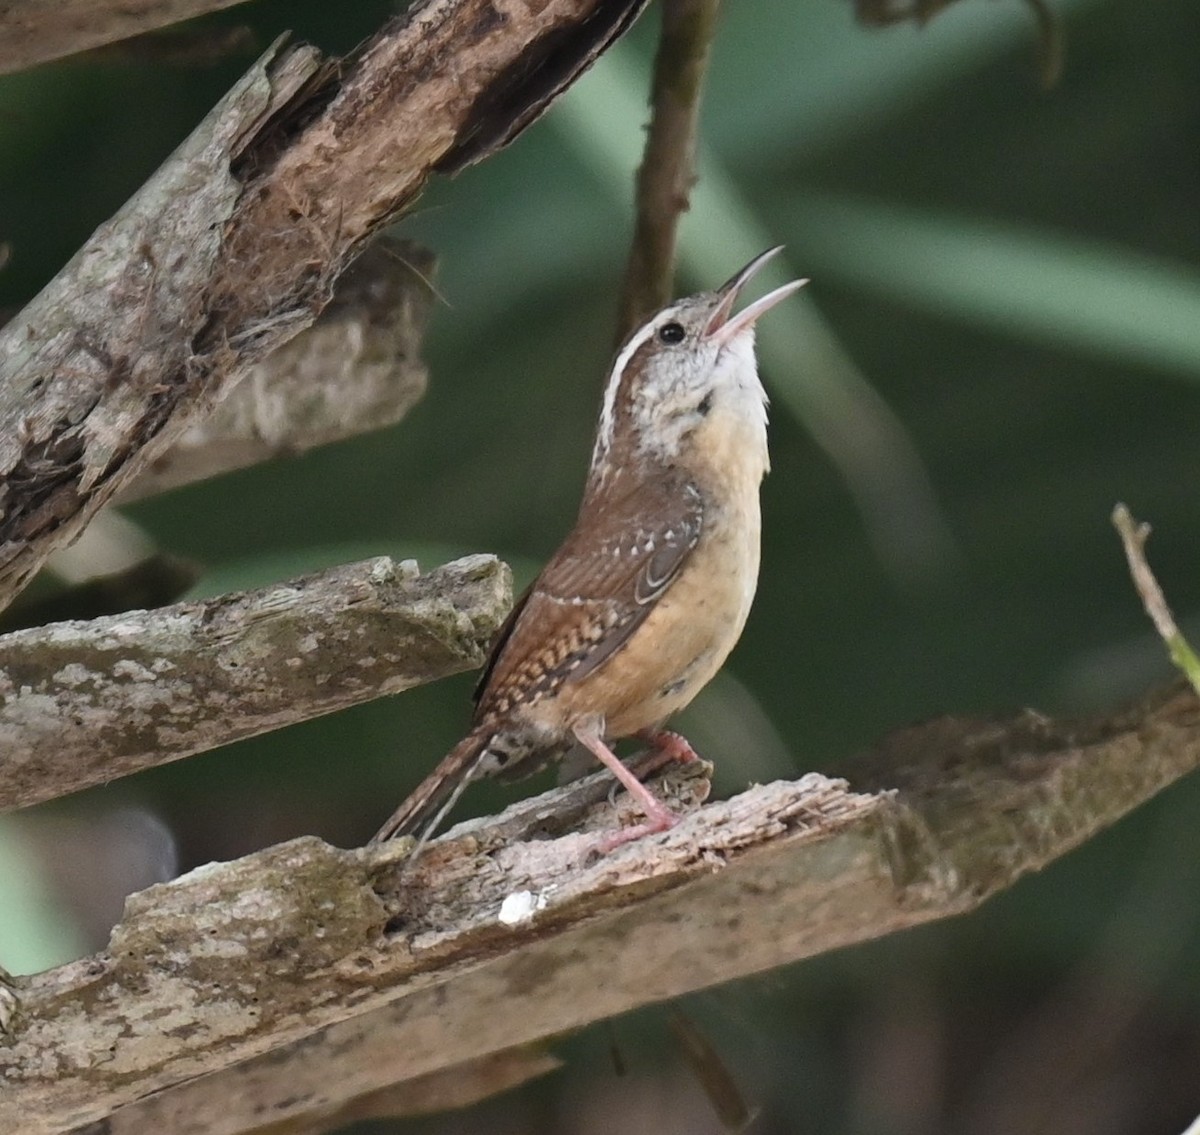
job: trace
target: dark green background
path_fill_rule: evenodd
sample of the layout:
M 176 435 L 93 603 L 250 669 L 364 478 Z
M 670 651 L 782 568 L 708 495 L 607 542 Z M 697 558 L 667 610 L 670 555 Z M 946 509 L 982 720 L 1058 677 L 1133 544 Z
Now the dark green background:
M 685 230 L 686 265 L 726 258 L 722 276 L 760 249 L 736 244 L 747 224 L 786 246 L 790 266 L 814 279 L 805 296 L 909 434 L 933 484 L 944 539 L 931 534 L 909 496 L 895 492 L 892 537 L 874 529 L 795 409 L 821 378 L 819 353 L 802 344 L 766 362 L 774 469 L 764 488 L 764 558 L 758 602 L 728 671 L 683 722 L 718 769 L 719 788 L 831 766 L 895 727 L 942 712 L 1086 712 L 1113 707 L 1169 674 L 1131 589 L 1108 513 L 1119 498 L 1156 526 L 1149 554 L 1185 627 L 1200 605 L 1200 514 L 1194 505 L 1200 401 L 1200 10 L 1190 0 L 1065 2 L 1066 76 L 1048 93 L 1036 82 L 1033 18 L 1023 4 L 962 1 L 925 28 L 867 32 L 839 0 L 733 0 L 723 18 L 704 115 L 704 143 L 732 186 L 736 215 L 694 217 Z M 688 999 L 762 1116 L 756 1130 L 875 1133 L 1112 1132 L 1178 1135 L 1200 1110 L 1198 781 L 1177 786 L 1086 847 L 969 916 Z M 430 243 L 442 260 L 428 348 L 430 394 L 398 428 L 142 503 L 128 513 L 166 549 L 206 563 L 205 590 L 256 584 L 369 553 L 417 554 L 425 564 L 474 550 L 497 551 L 527 575 L 565 533 L 579 495 L 610 344 L 630 220 L 630 172 L 580 129 L 580 116 L 602 119 L 636 148 L 645 116 L 618 119 L 612 83 L 637 100 L 658 20 L 652 10 L 620 49 L 626 71 L 602 70 L 500 157 L 432 187 L 398 231 Z M 310 831 L 346 845 L 362 840 L 461 731 L 468 715 L 467 676 L 146 774 L 23 818 L 19 830 L 72 823 L 130 808 L 161 817 L 177 836 L 183 867 Z M 0 306 L 22 304 L 136 188 L 250 62 L 249 54 L 201 68 L 86 57 L 0 80 L 0 237 L 13 253 L 0 278 Z M 618 1079 L 601 1029 L 563 1043 L 567 1071 L 461 1116 L 413 1125 L 423 1131 L 701 1132 L 720 1129 L 654 1008 L 616 1026 L 629 1073 Z M 380 22 L 387 4 L 271 1 L 238 7 L 207 24 L 251 23 L 261 48 L 286 27 L 330 50 L 346 50 Z M 51 881 L 39 899 L 65 921 L 77 917 Z M 495 807 L 506 795 L 484 788 L 467 806 Z M 42 945 L 41 965 L 61 957 L 63 943 Z M 681 291 L 714 285 L 684 271 Z M 902 484 L 881 456 L 880 483 Z

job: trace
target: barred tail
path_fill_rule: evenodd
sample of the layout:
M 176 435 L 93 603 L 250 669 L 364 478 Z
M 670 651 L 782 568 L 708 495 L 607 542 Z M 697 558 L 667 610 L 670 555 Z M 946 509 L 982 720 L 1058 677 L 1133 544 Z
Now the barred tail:
M 475 775 L 494 733 L 494 729 L 476 729 L 466 736 L 413 791 L 372 838 L 372 844 L 407 835 L 416 836 L 417 843 L 412 855 L 416 854 L 433 833 Z

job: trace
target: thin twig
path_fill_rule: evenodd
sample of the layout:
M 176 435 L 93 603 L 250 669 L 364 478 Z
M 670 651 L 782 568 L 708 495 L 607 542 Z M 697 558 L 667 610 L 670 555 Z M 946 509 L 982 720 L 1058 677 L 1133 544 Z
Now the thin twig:
M 652 312 L 669 301 L 672 295 L 678 223 L 687 206 L 694 177 L 694 159 L 700 100 L 721 0 L 668 0 L 663 8 L 661 36 L 656 60 L 652 95 L 653 113 L 637 182 L 637 215 L 632 246 L 624 280 L 618 322 L 618 341 L 623 339 Z
M 737 1133 L 745 1131 L 759 1112 L 749 1105 L 739 1084 L 728 1064 L 708 1034 L 688 1015 L 676 1007 L 667 1012 L 667 1024 L 685 1060 L 703 1089 L 726 1132 Z
M 1037 55 L 1039 78 L 1043 89 L 1052 89 L 1060 80 L 1064 64 L 1065 38 L 1061 16 L 1044 0 L 1023 0 L 1033 13 L 1038 34 Z M 957 0 L 912 0 L 907 4 L 898 4 L 891 0 L 854 0 L 857 19 L 866 26 L 886 26 L 910 20 L 922 27 L 941 11 Z
M 1145 557 L 1145 545 L 1151 531 L 1150 524 L 1136 522 L 1127 507 L 1122 502 L 1113 509 L 1112 522 L 1121 537 L 1134 585 L 1156 630 L 1167 646 L 1173 662 L 1185 675 L 1194 688 L 1200 693 L 1200 661 L 1178 628 L 1164 595 Z

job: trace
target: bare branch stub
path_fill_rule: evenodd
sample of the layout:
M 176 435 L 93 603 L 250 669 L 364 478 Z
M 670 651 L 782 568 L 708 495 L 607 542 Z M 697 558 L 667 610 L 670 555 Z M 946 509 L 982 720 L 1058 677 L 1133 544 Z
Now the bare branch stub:
M 1146 611 L 1161 638 L 1169 643 L 1179 635 L 1179 630 L 1161 588 L 1146 558 L 1145 545 L 1150 533 L 1150 525 L 1136 522 L 1126 506 L 1119 503 L 1114 509 L 1112 519 L 1122 541 L 1132 579 Z
M 250 592 L 79 622 L 53 624 L 0 636 L 0 811 L 34 804 L 240 739 L 399 691 L 480 665 L 487 645 L 512 603 L 508 567 L 492 557 L 475 555 L 420 576 L 413 562 L 396 564 L 385 556 Z

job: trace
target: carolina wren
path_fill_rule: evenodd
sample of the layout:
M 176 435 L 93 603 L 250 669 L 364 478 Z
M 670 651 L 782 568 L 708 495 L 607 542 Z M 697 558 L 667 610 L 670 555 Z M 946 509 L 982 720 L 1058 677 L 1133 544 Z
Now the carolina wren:
M 684 739 L 659 730 L 715 675 L 741 634 L 756 589 L 760 552 L 759 485 L 768 468 L 766 400 L 754 354 L 754 323 L 807 281 L 786 283 L 733 316 L 733 308 L 744 285 L 780 248 L 773 248 L 754 259 L 718 290 L 686 297 L 663 308 L 631 335 L 618 352 L 607 383 L 587 482 L 575 527 L 501 626 L 476 692 L 472 729 L 409 796 L 373 839 L 377 841 L 412 833 L 423 843 L 471 780 L 484 775 L 522 776 L 564 756 L 577 741 L 585 746 L 638 798 L 647 822 L 621 834 L 613 843 L 671 827 L 677 819 L 612 752 L 606 741 L 638 734 L 671 756 L 695 756 Z

